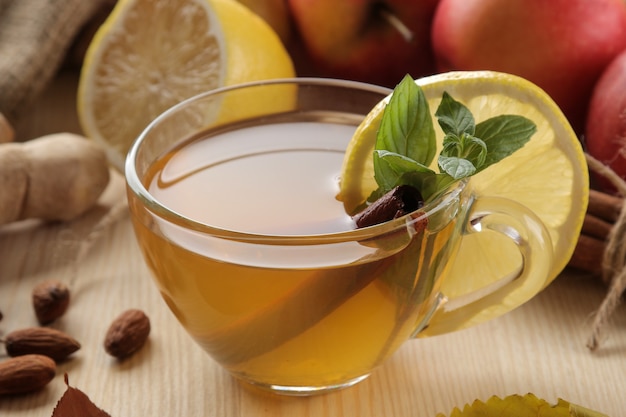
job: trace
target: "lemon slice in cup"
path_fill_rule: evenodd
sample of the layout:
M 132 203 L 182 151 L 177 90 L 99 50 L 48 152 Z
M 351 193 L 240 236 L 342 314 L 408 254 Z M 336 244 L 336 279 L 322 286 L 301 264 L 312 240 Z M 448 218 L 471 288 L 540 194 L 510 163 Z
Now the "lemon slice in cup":
M 85 135 L 104 145 L 112 164 L 122 171 L 125 156 L 131 144 L 148 123 L 165 110 L 188 97 L 216 88 L 245 82 L 294 76 L 293 63 L 278 36 L 267 23 L 243 5 L 231 0 L 119 0 L 111 14 L 97 32 L 88 49 L 81 72 L 78 93 L 78 113 L 80 123 Z
M 506 197 L 523 204 L 535 212 L 546 225 L 552 240 L 554 251 L 554 263 L 544 285 L 549 284 L 566 266 L 574 250 L 587 207 L 589 184 L 587 165 L 579 140 L 559 108 L 545 92 L 528 81 L 513 75 L 487 71 L 445 73 L 415 80 L 423 89 L 433 115 L 445 91 L 468 107 L 478 122 L 500 114 L 522 115 L 532 120 L 537 126 L 537 131 L 526 145 L 512 155 L 472 177 L 471 186 L 477 195 Z M 521 256 L 514 244 L 495 232 L 485 231 L 481 233 L 464 236 L 450 276 L 443 284 L 442 292 L 451 297 L 465 295 L 491 281 L 490 277 L 514 274 L 520 268 Z M 372 157 L 378 128 L 386 103 L 385 99 L 374 108 L 357 129 L 348 147 L 342 168 L 339 197 L 349 213 L 363 202 L 377 186 L 374 177 Z M 439 147 L 444 135 L 438 130 Z

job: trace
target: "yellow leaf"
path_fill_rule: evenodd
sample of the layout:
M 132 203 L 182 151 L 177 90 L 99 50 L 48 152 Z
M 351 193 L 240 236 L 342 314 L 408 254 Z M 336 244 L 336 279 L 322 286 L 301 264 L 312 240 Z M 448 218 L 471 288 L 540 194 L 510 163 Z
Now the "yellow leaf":
M 553 405 L 542 399 L 537 398 L 534 394 L 529 393 L 523 396 L 519 395 L 513 395 L 505 397 L 504 399 L 494 396 L 484 402 L 476 400 L 471 404 L 465 405 L 462 410 L 455 408 L 448 417 L 609 417 L 604 414 L 573 404 L 559 398 L 557 405 Z M 438 414 L 437 417 L 447 417 L 443 414 Z

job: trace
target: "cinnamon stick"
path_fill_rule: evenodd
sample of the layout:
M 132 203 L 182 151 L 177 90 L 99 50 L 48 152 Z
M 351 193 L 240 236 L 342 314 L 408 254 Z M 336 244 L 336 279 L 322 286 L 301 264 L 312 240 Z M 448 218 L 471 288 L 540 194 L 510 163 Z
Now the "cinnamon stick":
M 625 200 L 619 196 L 606 193 L 592 189 L 589 193 L 589 201 L 580 236 L 573 254 L 568 264 L 570 266 L 597 275 L 602 275 L 602 262 L 604 253 L 609 235 L 620 215 Z
M 571 267 L 597 275 L 602 275 L 602 260 L 607 241 L 601 240 L 584 234 L 580 234 L 579 238 L 573 254 L 568 264 Z
M 623 198 L 621 197 L 591 189 L 589 193 L 589 201 L 587 211 L 587 213 L 604 220 L 610 223 L 614 223 L 618 218 L 623 206 Z
M 603 241 L 607 239 L 610 232 L 613 226 L 613 223 L 610 223 L 601 218 L 589 213 L 588 212 L 585 216 L 582 227 L 581 234 L 596 238 Z
M 362 212 L 354 216 L 355 224 L 360 228 L 382 223 L 405 215 L 423 207 L 424 201 L 419 191 L 414 187 L 407 185 L 401 185 L 388 192 L 369 206 Z

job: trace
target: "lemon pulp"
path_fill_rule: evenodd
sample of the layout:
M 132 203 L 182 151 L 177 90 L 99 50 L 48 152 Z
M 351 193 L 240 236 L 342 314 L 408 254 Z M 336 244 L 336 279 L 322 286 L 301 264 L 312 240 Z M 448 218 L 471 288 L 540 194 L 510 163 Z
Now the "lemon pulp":
M 231 0 L 119 0 L 108 18 L 100 28 L 89 46 L 81 72 L 78 93 L 78 113 L 80 123 L 85 135 L 104 145 L 112 164 L 122 171 L 125 156 L 132 143 L 143 129 L 158 115 L 178 102 L 197 94 L 221 87 L 245 82 L 294 76 L 293 64 L 280 39 L 267 23 L 243 5 Z

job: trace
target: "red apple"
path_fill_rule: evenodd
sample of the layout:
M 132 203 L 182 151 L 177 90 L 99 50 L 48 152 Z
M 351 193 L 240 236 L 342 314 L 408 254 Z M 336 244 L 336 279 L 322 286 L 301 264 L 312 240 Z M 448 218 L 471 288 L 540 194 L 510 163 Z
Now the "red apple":
M 430 33 L 432 19 L 438 0 L 288 0 L 295 25 L 313 68 L 300 69 L 300 74 L 312 73 L 318 75 L 369 82 L 394 87 L 406 73 L 418 77 L 434 72 L 434 60 L 432 52 Z
M 590 103 L 585 132 L 585 143 L 586 149 L 589 154 L 612 168 L 617 174 L 626 180 L 626 52 L 622 52 L 612 62 L 603 73 L 594 89 Z M 605 178 L 599 175 L 595 175 L 598 187 L 606 191 L 615 191 Z
M 533 82 L 545 90 L 561 108 L 576 130 L 580 132 L 584 124 L 587 106 L 593 86 L 604 69 L 613 58 L 626 47 L 626 6 L 623 0 L 441 0 L 433 21 L 433 46 L 440 71 L 455 70 L 495 70 L 516 74 Z

